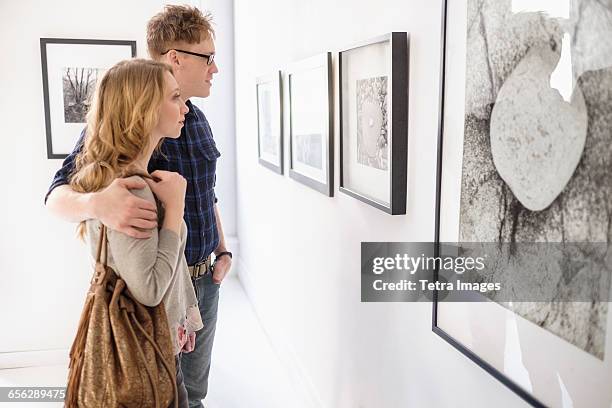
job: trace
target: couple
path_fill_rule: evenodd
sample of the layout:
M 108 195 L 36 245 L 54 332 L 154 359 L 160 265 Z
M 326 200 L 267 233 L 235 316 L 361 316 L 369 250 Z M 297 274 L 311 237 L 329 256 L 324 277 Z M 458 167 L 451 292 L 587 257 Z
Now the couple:
M 147 26 L 147 44 L 152 60 L 124 60 L 108 70 L 98 85 L 96 99 L 88 116 L 88 125 L 74 151 L 56 174 L 46 198 L 47 207 L 62 218 L 81 223 L 81 232 L 88 236 L 92 249 L 96 247 L 101 223 L 107 226 L 109 264 L 126 283 L 133 296 L 146 306 L 164 303 L 177 360 L 177 381 L 181 406 L 201 407 L 207 393 L 211 356 L 216 321 L 219 285 L 231 267 L 231 254 L 226 248 L 214 189 L 216 161 L 220 154 L 216 148 L 209 125 L 203 113 L 187 100 L 191 97 L 207 97 L 210 93 L 212 75 L 218 72 L 214 59 L 214 33 L 209 15 L 204 15 L 196 8 L 184 6 L 166 6 L 164 11 L 153 17 Z M 164 215 L 158 214 L 154 196 L 164 205 Z M 149 174 L 156 180 L 137 176 L 122 178 L 125 174 Z M 214 271 L 211 265 L 211 255 L 215 253 Z

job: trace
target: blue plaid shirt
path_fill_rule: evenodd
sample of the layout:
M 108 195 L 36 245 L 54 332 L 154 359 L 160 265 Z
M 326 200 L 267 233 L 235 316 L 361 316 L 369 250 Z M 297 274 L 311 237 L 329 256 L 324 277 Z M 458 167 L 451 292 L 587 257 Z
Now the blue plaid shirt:
M 155 152 L 149 163 L 147 171 L 163 170 L 177 172 L 187 180 L 187 186 L 184 217 L 188 231 L 185 253 L 188 265 L 193 265 L 203 260 L 217 248 L 219 240 L 214 207 L 217 200 L 214 190 L 216 182 L 216 160 L 221 155 L 216 147 L 210 126 L 202 111 L 190 102 L 186 101 L 189 111 L 185 117 L 185 123 L 179 138 L 175 139 L 165 138 L 161 148 L 162 155 Z M 84 130 L 74 150 L 64 161 L 62 167 L 56 174 L 44 201 L 55 187 L 69 183 L 70 176 L 74 169 L 75 159 L 83 146 Z

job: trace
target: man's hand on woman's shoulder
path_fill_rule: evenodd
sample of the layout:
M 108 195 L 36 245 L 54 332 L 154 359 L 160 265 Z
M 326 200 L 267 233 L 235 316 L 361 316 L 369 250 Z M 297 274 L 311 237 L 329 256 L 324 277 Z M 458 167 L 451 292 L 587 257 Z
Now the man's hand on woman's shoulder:
M 100 220 L 103 224 L 112 229 L 132 237 L 142 239 L 150 237 L 153 229 L 157 228 L 157 209 L 155 203 L 139 197 L 128 190 L 143 189 L 147 184 L 141 178 L 135 177 L 129 178 L 119 178 L 113 181 L 109 186 L 93 195 L 92 200 L 93 212 L 96 218 Z

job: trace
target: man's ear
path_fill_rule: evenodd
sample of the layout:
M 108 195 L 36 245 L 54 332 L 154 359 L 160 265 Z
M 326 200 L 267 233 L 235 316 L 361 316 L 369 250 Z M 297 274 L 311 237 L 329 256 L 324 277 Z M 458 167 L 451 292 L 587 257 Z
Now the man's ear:
M 166 55 L 166 60 L 165 62 L 170 65 L 173 69 L 173 70 L 177 68 L 181 65 L 181 62 L 177 52 L 174 50 L 170 50 Z

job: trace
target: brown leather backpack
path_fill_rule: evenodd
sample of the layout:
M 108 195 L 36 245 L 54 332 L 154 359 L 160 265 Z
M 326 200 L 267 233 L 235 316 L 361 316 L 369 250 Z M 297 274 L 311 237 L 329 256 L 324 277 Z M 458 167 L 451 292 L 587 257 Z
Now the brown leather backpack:
M 80 319 L 78 330 L 70 351 L 70 361 L 65 407 L 148 407 L 165 408 L 172 404 L 176 408 L 178 404 L 174 355 L 170 331 L 163 303 L 155 307 L 147 307 L 136 301 L 129 292 L 124 281 L 107 265 L 107 241 L 106 228 L 102 224 L 97 249 L 95 270 Z

